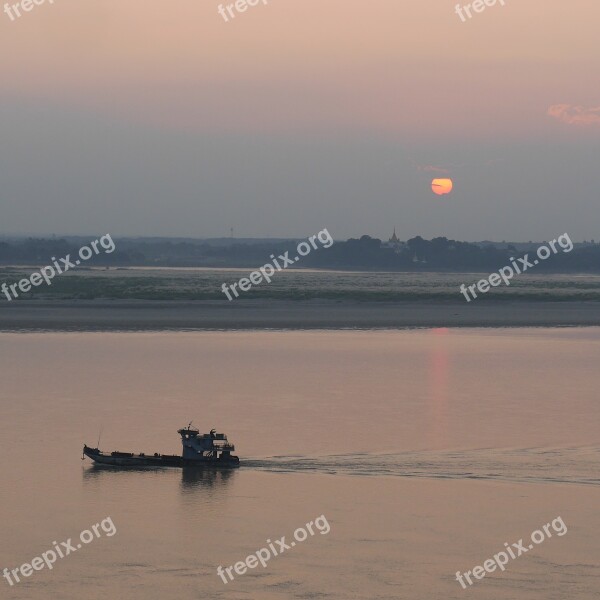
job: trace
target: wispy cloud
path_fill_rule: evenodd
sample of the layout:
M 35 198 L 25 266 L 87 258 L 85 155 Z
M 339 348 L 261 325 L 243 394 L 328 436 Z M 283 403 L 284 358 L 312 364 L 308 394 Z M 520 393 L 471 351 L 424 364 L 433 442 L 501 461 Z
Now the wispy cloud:
M 448 169 L 434 166 L 430 165 L 423 166 L 417 165 L 417 167 L 420 171 L 438 173 L 445 174 L 449 174 L 450 172 Z
M 413 167 L 419 171 L 426 172 L 438 173 L 443 174 L 450 174 L 450 170 L 444 167 L 440 167 L 432 165 L 423 165 L 418 163 L 412 158 L 409 159 Z
M 547 111 L 547 115 L 558 119 L 568 124 L 588 126 L 591 125 L 600 125 L 600 107 L 590 108 L 567 104 L 557 104 L 549 107 Z

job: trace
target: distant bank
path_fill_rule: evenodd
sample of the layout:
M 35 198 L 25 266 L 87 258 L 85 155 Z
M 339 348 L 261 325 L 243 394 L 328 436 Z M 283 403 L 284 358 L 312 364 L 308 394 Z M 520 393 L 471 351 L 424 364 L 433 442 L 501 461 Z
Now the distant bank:
M 539 327 L 600 326 L 600 301 L 576 301 L 554 302 L 523 301 L 467 303 L 463 301 L 358 302 L 351 300 L 307 300 L 291 301 L 267 299 L 256 299 L 237 302 L 202 300 L 204 301 L 78 300 L 23 301 L 0 305 L 0 331 L 120 331 L 287 329 L 381 329 L 480 327 Z
M 430 272 L 441 271 L 450 272 L 495 271 L 516 258 L 533 252 L 544 242 L 464 242 L 441 237 L 428 240 L 418 236 L 402 241 L 397 238 L 395 232 L 387 241 L 365 235 L 347 240 L 338 240 L 325 250 L 304 256 L 301 267 L 348 270 Z M 108 254 L 95 256 L 94 266 L 117 267 L 177 267 L 256 268 L 268 262 L 271 254 L 277 255 L 292 250 L 301 239 L 255 239 L 225 238 L 201 240 L 161 238 L 115 238 L 116 250 Z M 0 238 L 0 265 L 47 265 L 52 256 L 74 255 L 82 244 L 88 243 L 89 238 L 74 237 L 45 239 L 25 238 Z M 567 234 L 556 230 L 554 238 L 568 240 L 568 248 L 562 246 L 562 251 L 538 266 L 538 271 L 550 273 L 600 273 L 600 245 L 593 240 L 576 243 L 571 241 Z

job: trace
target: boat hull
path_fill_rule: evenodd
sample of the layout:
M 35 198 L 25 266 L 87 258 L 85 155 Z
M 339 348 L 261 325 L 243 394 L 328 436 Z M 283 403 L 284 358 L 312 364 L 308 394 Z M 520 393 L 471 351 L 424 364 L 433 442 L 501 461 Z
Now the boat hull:
M 180 456 L 160 455 L 155 456 L 135 455 L 126 455 L 126 453 L 107 454 L 95 449 L 84 446 L 83 454 L 99 465 L 123 468 L 131 467 L 135 468 L 146 467 L 167 467 L 176 468 L 191 467 L 221 469 L 239 468 L 239 458 L 232 456 L 225 458 L 204 457 L 192 460 L 184 459 Z

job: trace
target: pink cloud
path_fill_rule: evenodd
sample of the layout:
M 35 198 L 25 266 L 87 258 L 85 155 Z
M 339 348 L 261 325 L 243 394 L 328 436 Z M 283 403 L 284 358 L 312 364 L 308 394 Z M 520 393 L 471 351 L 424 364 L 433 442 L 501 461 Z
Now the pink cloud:
M 600 125 L 600 107 L 588 108 L 581 106 L 576 106 L 568 104 L 557 104 L 549 107 L 547 111 L 547 115 L 558 119 L 568 124 L 588 126 L 589 125 Z

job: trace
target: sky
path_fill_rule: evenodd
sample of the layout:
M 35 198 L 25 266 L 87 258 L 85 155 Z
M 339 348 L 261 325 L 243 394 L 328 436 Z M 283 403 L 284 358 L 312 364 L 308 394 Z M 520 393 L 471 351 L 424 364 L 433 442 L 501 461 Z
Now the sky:
M 224 20 L 215 0 L 48 0 L 26 12 L 13 0 L 20 14 L 0 12 L 0 234 L 218 237 L 233 234 L 240 237 L 305 237 L 327 228 L 336 240 L 366 234 L 387 239 L 395 226 L 399 238 L 444 236 L 462 240 L 546 240 L 566 232 L 575 240 L 598 239 L 600 141 L 600 52 L 598 44 L 599 0 L 506 0 L 469 17 L 455 0 L 268 0 Z M 455 187 L 450 195 L 434 196 L 430 187 L 435 177 L 451 177 Z

